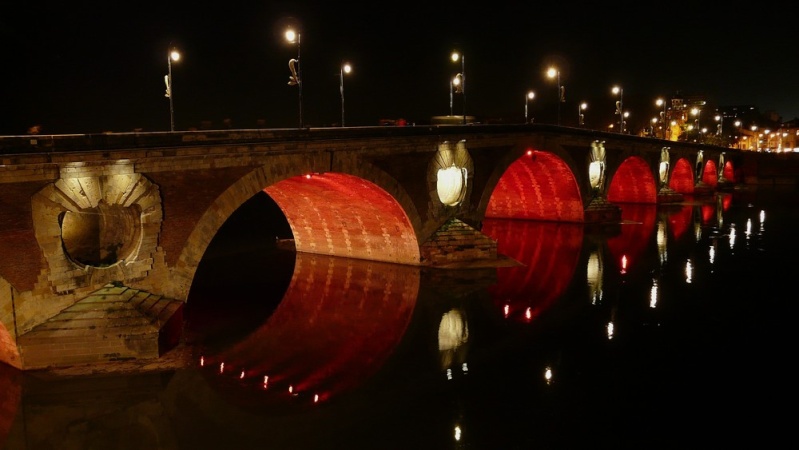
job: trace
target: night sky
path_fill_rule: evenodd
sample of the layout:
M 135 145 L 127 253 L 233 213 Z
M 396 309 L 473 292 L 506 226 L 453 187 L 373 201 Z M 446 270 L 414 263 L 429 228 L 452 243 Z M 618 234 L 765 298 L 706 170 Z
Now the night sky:
M 656 115 L 655 98 L 675 94 L 704 95 L 712 111 L 716 106 L 753 105 L 763 112 L 774 111 L 786 121 L 799 116 L 799 59 L 796 55 L 796 25 L 788 23 L 792 15 L 772 8 L 758 13 L 759 5 L 738 9 L 715 2 L 680 3 L 636 2 L 629 6 L 617 2 L 587 6 L 581 2 L 475 2 L 452 3 L 375 2 L 361 7 L 340 2 L 228 2 L 174 4 L 92 2 L 91 7 L 64 1 L 46 6 L 41 2 L 5 2 L 0 13 L 0 41 L 4 49 L 0 135 L 26 134 L 31 126 L 40 125 L 42 134 L 90 133 L 170 130 L 170 111 L 164 83 L 170 42 L 183 52 L 181 61 L 172 64 L 176 131 L 194 128 L 295 128 L 299 123 L 297 86 L 289 86 L 288 60 L 297 56 L 297 46 L 286 42 L 282 34 L 290 20 L 299 24 L 302 35 L 303 121 L 305 126 L 332 126 L 340 123 L 339 67 L 345 59 L 355 67 L 344 79 L 346 126 L 373 126 L 383 119 L 405 118 L 409 123 L 428 123 L 431 117 L 450 113 L 449 80 L 462 68 L 448 58 L 454 48 L 466 54 L 466 113 L 483 121 L 523 122 L 526 91 L 533 89 L 537 97 L 529 103 L 529 116 L 539 123 L 555 123 L 557 114 L 557 83 L 544 74 L 551 63 L 560 69 L 566 102 L 561 104 L 561 124 L 576 125 L 578 103 L 587 101 L 586 126 L 602 130 L 615 120 L 612 85 L 622 85 L 631 128 L 637 128 Z M 462 95 L 454 95 L 453 114 L 462 114 Z

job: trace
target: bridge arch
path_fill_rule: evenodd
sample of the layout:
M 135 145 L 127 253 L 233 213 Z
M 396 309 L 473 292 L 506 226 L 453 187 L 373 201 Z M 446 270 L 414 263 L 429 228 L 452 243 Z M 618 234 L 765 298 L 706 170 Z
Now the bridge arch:
M 710 187 L 714 189 L 718 186 L 718 174 L 716 165 L 712 159 L 708 159 L 704 166 L 701 181 Z
M 516 219 L 573 222 L 584 222 L 584 206 L 579 186 L 574 174 L 574 166 L 566 155 L 548 151 L 537 150 L 530 146 L 518 146 L 496 165 L 480 201 L 479 209 L 485 211 L 483 215 L 486 219 Z
M 694 177 L 692 164 L 685 158 L 679 158 L 675 163 L 669 179 L 669 187 L 676 192 L 682 194 L 693 194 L 694 190 Z
M 633 156 L 627 158 L 621 163 L 612 176 L 607 195 L 609 201 L 613 203 L 657 203 L 657 196 L 656 179 L 648 163 L 642 158 L 638 156 Z
M 224 223 L 242 204 L 260 191 L 267 193 L 280 207 L 289 222 L 297 251 L 320 254 L 417 265 L 420 260 L 417 230 L 421 228 L 421 221 L 410 198 L 392 177 L 367 162 L 344 159 L 331 163 L 328 155 L 321 154 L 316 157 L 303 157 L 288 164 L 280 159 L 261 166 L 243 176 L 224 191 L 205 212 L 192 230 L 174 268 L 168 288 L 170 297 L 186 299 L 195 273 L 205 251 L 213 238 Z M 341 171 L 330 171 L 331 166 L 338 167 Z

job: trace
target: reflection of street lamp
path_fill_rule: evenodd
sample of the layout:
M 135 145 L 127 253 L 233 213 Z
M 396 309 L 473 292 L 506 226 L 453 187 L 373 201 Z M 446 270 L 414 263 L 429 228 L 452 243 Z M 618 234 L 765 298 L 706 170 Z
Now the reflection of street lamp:
M 460 88 L 460 92 L 462 95 L 463 117 L 463 124 L 466 124 L 466 87 L 465 64 L 465 56 L 456 51 L 451 54 L 451 60 L 454 62 L 461 61 L 461 73 L 455 78 L 460 78 L 459 83 Z
M 560 104 L 565 102 L 565 88 L 561 85 L 560 74 L 559 70 L 554 67 L 550 67 L 547 72 L 547 76 L 550 78 L 556 78 L 557 80 L 558 99 L 557 120 L 557 124 L 560 125 Z
M 583 111 L 587 109 L 587 105 L 588 106 L 586 102 L 582 102 L 578 107 L 578 126 L 581 126 L 580 127 L 584 126 L 584 116 Z
M 536 94 L 532 91 L 528 91 L 525 97 L 525 111 L 524 109 L 525 124 L 528 123 L 528 103 L 529 101 L 534 99 L 535 95 Z
M 298 86 L 298 104 L 299 124 L 299 128 L 302 128 L 303 124 L 302 115 L 302 82 L 300 56 L 301 50 L 301 34 L 289 28 L 285 33 L 286 40 L 290 43 L 297 43 L 297 58 L 289 60 L 289 66 L 291 74 L 288 84 Z
M 175 128 L 174 123 L 173 92 L 172 79 L 172 70 L 171 66 L 172 61 L 178 61 L 181 56 L 177 49 L 173 48 L 170 43 L 170 48 L 168 52 L 168 73 L 165 79 L 166 88 L 166 92 L 165 96 L 169 98 L 170 112 L 170 131 L 174 131 Z
M 351 65 L 348 63 L 342 63 L 340 70 L 340 84 L 341 106 L 341 126 L 344 127 L 345 125 L 345 117 L 344 94 L 344 73 L 349 74 L 352 69 Z
M 660 114 L 660 121 L 662 128 L 662 138 L 666 140 L 667 126 L 667 104 L 665 100 L 661 98 L 656 99 L 656 104 L 658 107 L 662 106 L 663 110 Z
M 615 85 L 612 89 L 612 94 L 619 94 L 619 99 L 616 103 L 616 114 L 619 115 L 619 133 L 625 133 L 624 125 L 623 102 L 623 88 Z

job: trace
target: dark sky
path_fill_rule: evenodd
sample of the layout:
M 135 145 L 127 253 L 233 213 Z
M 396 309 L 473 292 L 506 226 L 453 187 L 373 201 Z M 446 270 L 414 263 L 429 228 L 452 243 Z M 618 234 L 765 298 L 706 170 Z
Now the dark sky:
M 346 125 L 377 125 L 381 118 L 402 118 L 424 124 L 432 116 L 449 114 L 449 81 L 461 68 L 448 57 L 454 48 L 466 54 L 467 115 L 522 123 L 526 91 L 536 91 L 529 113 L 538 122 L 555 123 L 557 112 L 557 83 L 544 75 L 549 63 L 559 67 L 566 100 L 561 106 L 561 124 L 575 125 L 579 101 L 587 101 L 586 122 L 592 128 L 606 128 L 614 119 L 613 84 L 622 85 L 632 127 L 656 115 L 655 98 L 675 93 L 704 95 L 710 106 L 753 105 L 762 112 L 774 111 L 787 121 L 799 116 L 799 61 L 796 54 L 796 26 L 788 22 L 792 14 L 700 2 L 669 5 L 662 2 L 607 3 L 569 2 L 462 2 L 374 2 L 359 6 L 338 2 L 243 2 L 233 0 L 209 3 L 92 2 L 88 5 L 65 1 L 46 6 L 39 2 L 3 2 L 0 14 L 0 45 L 4 46 L 1 134 L 25 134 L 32 125 L 40 125 L 43 134 L 149 131 L 169 131 L 169 100 L 164 96 L 169 42 L 180 48 L 184 58 L 173 64 L 174 113 L 177 130 L 186 130 L 208 120 L 216 128 L 258 128 L 298 127 L 298 87 L 288 85 L 288 60 L 296 56 L 297 47 L 285 41 L 282 34 L 288 19 L 300 23 L 302 36 L 303 121 L 306 126 L 327 126 L 340 123 L 339 69 L 342 59 L 351 62 L 355 70 L 344 79 Z M 462 96 L 455 95 L 454 114 L 462 113 Z

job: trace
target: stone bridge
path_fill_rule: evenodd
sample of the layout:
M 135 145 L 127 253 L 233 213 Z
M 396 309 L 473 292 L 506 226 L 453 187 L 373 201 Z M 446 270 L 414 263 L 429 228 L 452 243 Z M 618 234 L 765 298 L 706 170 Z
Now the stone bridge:
M 685 195 L 706 195 L 747 180 L 747 156 L 738 150 L 580 129 L 533 124 L 210 131 L 0 137 L 0 310 L 0 362 L 25 370 L 129 358 L 156 358 L 179 340 L 183 309 L 196 270 L 207 247 L 225 221 L 247 200 L 264 190 L 286 215 L 296 251 L 425 267 L 457 267 L 498 262 L 497 242 L 480 232 L 484 218 L 500 218 L 602 224 L 618 223 L 624 203 L 680 202 Z

